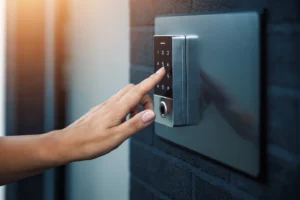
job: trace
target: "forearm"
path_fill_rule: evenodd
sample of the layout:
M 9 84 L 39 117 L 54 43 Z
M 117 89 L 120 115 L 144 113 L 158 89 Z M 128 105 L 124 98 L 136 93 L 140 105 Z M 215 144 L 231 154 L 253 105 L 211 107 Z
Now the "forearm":
M 78 120 L 73 123 L 61 131 L 55 131 L 45 134 L 28 136 L 6 137 L 0 137 L 0 185 L 6 184 L 44 171 L 50 168 L 76 161 L 88 160 L 96 158 L 106 154 L 118 147 L 129 137 L 152 124 L 155 118 L 152 99 L 148 93 L 162 80 L 165 75 L 166 71 L 163 67 L 146 79 L 137 85 L 130 84 L 121 90 L 107 101 L 102 104 L 95 107 Z M 140 112 L 138 105 L 142 106 L 144 110 Z M 130 119 L 123 121 L 129 113 Z
M 59 131 L 55 131 L 50 133 L 38 135 L 19 136 L 1 137 L 0 138 L 0 186 L 20 179 L 40 173 L 47 169 L 68 163 L 71 160 L 63 154 L 64 150 L 63 149 L 64 147 L 59 138 Z

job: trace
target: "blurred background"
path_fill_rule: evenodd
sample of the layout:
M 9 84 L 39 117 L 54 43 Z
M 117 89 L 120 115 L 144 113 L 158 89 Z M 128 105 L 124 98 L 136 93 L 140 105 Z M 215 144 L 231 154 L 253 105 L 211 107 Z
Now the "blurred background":
M 0 29 L 5 31 L 0 31 L 0 37 L 6 44 L 0 42 L 1 46 L 0 57 L 1 62 L 0 73 L 0 115 L 0 134 L 13 135 L 36 134 L 62 128 L 71 123 L 85 113 L 92 107 L 106 100 L 129 82 L 129 5 L 128 0 L 103 1 L 95 0 L 84 1 L 76 0 L 11 0 L 7 1 L 1 0 L 1 16 Z M 95 160 L 73 164 L 50 170 L 41 175 L 26 179 L 6 186 L 5 199 L 2 187 L 0 191 L 0 200 L 41 199 L 45 200 L 64 199 L 80 200 L 85 199 L 128 199 L 129 187 L 129 145 L 126 141 L 122 146 L 110 154 Z M 4 123 L 5 119 L 7 123 L 4 132 Z
M 4 51 L 5 53 L 5 18 L 4 14 L 5 8 L 5 3 L 3 0 L 1 1 L 0 2 L 0 11 L 1 15 L 0 16 L 0 30 L 4 30 L 0 32 L 0 137 L 4 135 L 5 134 L 5 130 L 4 123 L 5 125 L 4 116 L 5 116 L 4 111 L 4 105 L 5 85 L 5 59 L 4 61 L 5 56 Z M 0 187 L 0 200 L 4 200 L 4 187 Z

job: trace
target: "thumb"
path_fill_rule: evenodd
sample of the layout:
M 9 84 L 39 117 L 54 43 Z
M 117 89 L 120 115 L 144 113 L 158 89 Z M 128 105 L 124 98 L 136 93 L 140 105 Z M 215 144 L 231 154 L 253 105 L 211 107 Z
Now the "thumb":
M 122 124 L 118 127 L 120 132 L 124 134 L 125 134 L 126 139 L 127 138 L 139 131 L 145 128 L 150 125 L 154 121 L 155 117 L 155 113 L 152 110 L 148 109 L 150 110 L 145 110 L 137 114 L 132 118 L 128 120 Z

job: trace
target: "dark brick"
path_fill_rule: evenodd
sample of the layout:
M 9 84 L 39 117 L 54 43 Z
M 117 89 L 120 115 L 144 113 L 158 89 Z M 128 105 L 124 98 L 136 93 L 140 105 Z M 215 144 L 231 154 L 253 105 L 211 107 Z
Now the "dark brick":
M 131 175 L 130 180 L 131 187 L 130 190 L 130 199 L 133 200 L 137 199 L 138 200 L 150 199 L 153 200 L 170 200 L 170 198 L 163 194 L 158 191 L 146 183 Z
M 172 145 L 171 143 L 167 142 L 159 137 L 159 136 L 155 135 L 154 138 L 154 146 L 162 151 L 166 152 L 166 153 L 183 161 L 209 174 L 219 178 L 226 181 L 230 181 L 230 171 L 221 166 L 217 165 L 214 163 L 206 159 L 202 156 L 198 154 L 190 152 L 191 151 Z
M 268 175 L 268 179 L 267 181 L 269 185 L 275 184 L 277 183 L 281 183 L 284 179 L 284 174 L 286 173 L 287 167 L 288 166 L 291 164 L 282 160 L 277 157 L 271 156 L 269 156 L 267 160 L 268 169 L 267 171 Z
M 130 0 L 131 18 L 131 26 L 138 26 L 153 25 L 155 17 L 160 15 L 176 13 L 204 12 L 214 11 L 245 10 L 258 10 L 262 8 L 267 8 L 269 23 L 290 22 L 300 22 L 300 2 L 297 0 L 251 0 L 253 1 L 245 0 L 179 0 L 142 0 L 144 1 L 136 0 Z
M 192 11 L 193 7 L 193 5 L 192 0 L 153 0 L 155 1 L 147 0 L 142 0 L 144 1 L 136 0 L 131 0 L 130 3 L 131 15 L 130 13 L 131 19 L 131 26 L 145 26 L 154 25 L 154 18 L 161 15 L 179 13 L 188 13 Z
M 280 189 L 283 185 L 283 184 L 287 179 L 286 175 L 289 171 L 289 168 L 293 168 L 293 166 L 296 166 L 299 159 L 296 155 L 283 149 L 276 145 L 270 145 L 269 143 L 267 153 L 267 159 L 263 165 L 266 166 L 266 171 L 261 171 L 267 178 L 266 182 L 260 182 L 257 180 L 251 179 L 240 174 L 232 173 L 231 178 L 231 184 L 235 187 L 257 198 L 265 200 L 266 199 L 273 199 L 280 194 Z
M 194 12 L 204 12 L 213 11 L 222 10 L 226 10 L 226 5 L 227 0 L 217 0 L 207 1 L 209 0 L 202 1 L 198 0 L 194 0 L 193 9 Z
M 134 84 L 138 84 L 139 83 L 150 76 L 150 75 L 154 73 L 153 68 L 141 66 L 135 65 L 131 65 L 130 72 L 130 82 Z
M 191 174 L 188 170 L 183 167 L 178 163 L 169 160 L 161 156 L 157 152 L 155 153 L 153 152 L 153 148 L 147 147 L 134 141 L 131 141 L 130 149 L 131 155 L 131 166 L 130 166 L 132 174 L 168 196 L 173 199 L 191 199 Z
M 279 183 L 283 182 L 285 178 L 285 174 L 288 170 L 290 168 L 294 166 L 296 166 L 299 161 L 299 156 L 283 149 L 276 145 L 273 145 L 269 144 L 268 146 L 267 167 L 267 182 L 270 184 L 275 183 Z
M 300 134 L 300 101 L 298 101 L 297 110 L 297 133 Z M 299 143 L 300 145 L 300 136 L 298 137 Z M 300 148 L 299 151 L 300 153 Z
M 145 129 L 144 129 L 133 136 L 132 138 L 136 139 L 146 144 L 151 145 L 153 144 L 153 125 L 150 126 Z
M 192 11 L 193 3 L 192 5 L 192 0 L 154 0 L 154 4 L 153 2 L 155 12 L 155 16 L 163 15 L 167 14 L 182 13 L 188 13 Z
M 131 64 L 135 64 L 147 66 L 153 66 L 153 38 L 154 32 L 153 27 L 145 27 L 141 28 L 135 28 L 131 29 Z
M 145 187 L 133 178 L 131 176 L 130 181 L 130 199 L 133 200 L 142 200 L 140 199 L 147 200 L 153 200 L 154 196 L 151 192 L 147 190 L 147 188 Z
M 300 27 L 295 25 L 271 25 L 268 29 L 268 61 L 267 59 L 268 67 L 268 77 L 269 83 L 283 86 L 287 87 L 300 89 L 300 53 Z
M 273 23 L 284 22 L 299 22 L 300 20 L 300 1 L 298 0 L 266 0 L 266 5 L 268 9 L 268 15 L 269 21 Z
M 149 67 L 139 66 L 135 65 L 131 65 L 130 72 L 130 83 L 137 84 L 138 84 L 153 74 L 153 68 Z M 149 93 L 152 98 L 153 98 L 153 91 L 152 89 Z
M 258 182 L 258 181 L 248 178 L 240 174 L 234 173 L 232 173 L 231 176 L 231 184 L 235 187 L 257 198 L 260 198 L 264 196 L 265 194 L 266 185 L 263 184 Z
M 268 186 L 265 191 L 265 197 L 261 199 L 263 199 L 274 200 L 279 199 L 281 200 L 281 198 L 277 198 L 282 195 L 282 189 L 288 182 L 292 177 L 290 175 L 292 171 L 297 165 L 297 161 L 295 161 L 295 162 L 282 159 L 279 157 L 275 155 L 269 155 L 267 159 L 267 164 L 268 168 L 267 173 L 268 180 L 267 181 L 267 186 Z M 292 175 L 295 176 L 295 174 Z
M 299 99 L 292 95 L 289 96 L 284 93 L 286 89 L 282 89 L 275 87 L 269 92 L 268 103 L 268 141 L 274 144 L 276 144 L 283 148 L 295 153 L 299 153 L 299 134 L 297 128 L 298 121 L 297 120 L 297 106 L 299 102 Z
M 280 191 L 278 196 L 278 200 L 287 199 L 295 199 L 295 197 L 299 198 L 300 196 L 300 189 L 299 191 L 300 185 L 300 165 L 298 164 L 299 165 L 289 168 L 289 169 L 285 175 L 285 180 L 284 180 L 282 185 L 276 190 L 279 191 Z M 273 192 L 271 189 L 272 194 L 273 196 Z M 274 199 L 276 198 L 271 198 Z
M 131 26 L 138 26 L 153 25 L 154 23 L 154 13 L 153 4 L 152 0 L 130 0 L 130 18 Z
M 209 200 L 239 200 L 244 199 L 242 194 L 242 196 L 235 194 L 234 194 L 229 190 L 226 188 L 230 187 L 227 183 L 222 182 L 214 183 L 208 181 L 200 177 L 196 176 L 194 176 L 195 185 L 194 186 L 194 198 L 197 200 L 204 200 L 202 199 Z M 247 194 L 244 195 L 248 196 Z
M 163 198 L 156 196 L 154 196 L 153 200 L 171 200 L 168 198 Z
M 268 23 L 294 22 L 300 22 L 300 4 L 299 0 L 241 0 L 194 0 L 194 11 L 202 12 L 211 11 L 228 11 L 233 10 L 231 11 L 240 10 L 260 10 L 266 7 L 268 18 Z
M 148 77 L 153 73 L 151 68 L 150 68 L 139 66 L 132 65 L 130 69 L 130 82 L 134 84 L 138 84 L 139 83 Z M 133 138 L 138 140 L 146 144 L 151 145 L 153 144 L 153 135 L 154 129 L 153 124 L 145 129 L 142 130 L 133 136 Z M 150 92 L 151 97 L 153 96 L 153 92 Z M 142 110 L 142 107 L 139 108 Z
M 194 12 L 205 12 L 214 11 L 212 12 L 219 11 L 225 11 L 243 9 L 249 9 L 247 10 L 254 9 L 258 9 L 264 6 L 264 1 L 262 0 L 254 0 L 250 1 L 246 0 L 194 0 L 194 4 L 193 9 Z

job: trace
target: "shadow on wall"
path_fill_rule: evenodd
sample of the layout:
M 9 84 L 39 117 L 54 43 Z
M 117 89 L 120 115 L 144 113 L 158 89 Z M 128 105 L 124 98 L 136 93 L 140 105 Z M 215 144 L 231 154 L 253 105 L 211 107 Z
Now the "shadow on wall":
M 259 139 L 256 132 L 257 128 L 257 124 L 255 122 L 255 117 L 251 113 L 244 109 L 242 107 L 236 100 L 232 98 L 230 94 L 226 93 L 226 89 L 222 87 L 221 83 L 215 80 L 211 77 L 203 70 L 201 70 L 200 80 L 202 81 L 203 86 L 201 92 L 202 101 L 201 105 L 202 105 L 204 109 L 210 105 L 214 104 L 223 117 L 230 125 L 234 129 L 238 135 L 244 139 L 253 143 L 257 147 L 259 147 Z

